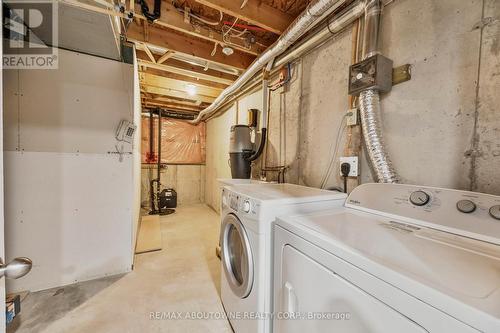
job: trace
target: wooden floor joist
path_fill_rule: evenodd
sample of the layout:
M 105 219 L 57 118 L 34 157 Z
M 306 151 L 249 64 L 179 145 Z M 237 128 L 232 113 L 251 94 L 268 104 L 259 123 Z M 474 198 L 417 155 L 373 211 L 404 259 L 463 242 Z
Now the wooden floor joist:
M 242 1 L 230 0 L 196 0 L 196 2 L 221 11 L 227 14 L 242 20 L 261 27 L 279 35 L 283 33 L 293 20 L 293 17 L 277 9 L 265 4 L 260 1 L 252 0 L 248 1 L 242 9 L 241 7 Z
M 154 24 L 174 30 L 215 43 L 225 44 L 222 37 L 222 33 L 209 28 L 201 22 L 191 18 L 188 22 L 184 21 L 184 16 L 174 6 L 171 1 L 162 1 L 161 12 L 161 16 Z M 245 45 L 245 41 L 234 37 L 231 41 L 231 46 L 236 49 L 245 53 L 255 55 L 259 55 L 265 50 L 266 46 L 260 45 L 256 43 L 248 47 Z M 139 12 L 139 8 L 137 5 L 137 12 Z
M 148 93 L 151 93 L 159 95 L 169 96 L 177 98 L 185 99 L 193 101 L 200 101 L 208 103 L 212 103 L 215 99 L 214 97 L 199 95 L 192 96 L 185 92 L 176 89 L 166 88 L 155 87 L 153 86 L 141 85 L 141 91 Z
M 178 12 L 170 1 L 162 1 L 161 15 L 159 19 L 154 22 L 154 24 L 212 42 L 224 44 L 223 38 L 221 33 L 210 29 L 200 24 L 196 24 L 196 21 L 190 22 L 185 22 L 182 15 Z M 61 3 L 75 7 L 103 14 L 119 17 L 126 19 L 128 14 L 122 13 L 110 7 L 106 8 L 93 3 L 89 3 L 83 0 L 57 0 Z M 232 38 L 231 43 L 232 47 L 242 52 L 253 55 L 260 55 L 269 45 L 263 42 L 258 42 L 248 47 L 242 39 Z M 148 20 L 141 13 L 140 6 L 136 2 L 135 9 L 134 20 L 145 22 Z M 147 26 L 142 29 L 148 29 Z M 150 8 L 153 8 L 152 3 Z
M 141 73 L 146 73 L 164 77 L 195 84 L 207 87 L 222 89 L 226 88 L 230 85 L 215 82 L 207 80 L 198 79 L 193 77 L 172 73 L 165 71 L 160 70 L 153 68 L 145 67 L 141 69 Z
M 204 70 L 202 67 L 188 64 L 184 62 L 173 59 L 169 59 L 162 64 L 152 63 L 144 51 L 137 50 L 136 54 L 138 59 L 139 65 L 142 66 L 181 75 L 185 75 L 193 78 L 207 80 L 229 85 L 233 83 L 237 78 L 237 76 L 210 69 Z
M 196 91 L 195 99 L 199 95 L 207 96 L 217 98 L 222 91 L 222 89 L 213 88 L 191 83 L 189 83 L 177 80 L 151 74 L 145 73 L 140 73 L 139 77 L 140 79 L 140 83 L 143 85 L 162 88 L 173 89 L 181 91 L 188 93 L 189 89 L 188 86 L 191 84 Z
M 152 27 L 149 30 L 149 40 L 145 40 L 142 29 L 136 24 L 132 22 L 127 31 L 127 39 L 130 41 L 140 45 L 147 45 L 153 48 L 163 49 L 173 51 L 189 58 L 210 62 L 221 66 L 239 70 L 244 70 L 253 62 L 255 56 L 240 52 L 235 50 L 233 54 L 229 56 L 225 55 L 219 46 L 217 51 L 213 53 L 215 44 L 199 39 L 185 36 L 168 30 Z

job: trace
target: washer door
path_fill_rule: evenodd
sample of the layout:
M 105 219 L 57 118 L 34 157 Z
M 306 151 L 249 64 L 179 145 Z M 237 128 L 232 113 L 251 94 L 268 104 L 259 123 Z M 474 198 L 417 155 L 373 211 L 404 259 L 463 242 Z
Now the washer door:
M 233 293 L 240 298 L 244 298 L 248 296 L 252 288 L 254 276 L 253 267 L 253 261 L 251 249 L 248 237 L 243 225 L 236 215 L 232 214 L 228 214 L 224 219 L 222 225 L 221 242 L 222 258 L 224 273 Z

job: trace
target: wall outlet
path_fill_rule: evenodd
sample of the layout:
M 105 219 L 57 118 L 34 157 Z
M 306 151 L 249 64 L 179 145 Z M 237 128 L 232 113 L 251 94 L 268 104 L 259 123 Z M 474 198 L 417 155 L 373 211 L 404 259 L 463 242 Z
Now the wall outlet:
M 358 109 L 356 108 L 352 109 L 350 109 L 347 111 L 347 115 L 346 120 L 347 126 L 354 126 L 358 124 Z
M 349 163 L 351 167 L 350 168 L 349 177 L 356 177 L 359 175 L 358 162 L 358 157 L 356 156 L 352 157 L 340 157 L 340 165 L 342 165 L 344 163 Z M 342 175 L 340 170 L 340 166 L 339 168 L 339 172 L 342 177 Z

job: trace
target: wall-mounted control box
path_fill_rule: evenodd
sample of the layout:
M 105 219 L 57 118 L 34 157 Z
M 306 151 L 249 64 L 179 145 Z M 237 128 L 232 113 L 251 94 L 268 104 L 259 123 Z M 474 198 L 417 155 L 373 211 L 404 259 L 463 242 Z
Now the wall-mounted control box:
M 358 96 L 363 91 L 371 89 L 375 89 L 382 93 L 389 92 L 392 88 L 392 72 L 393 64 L 392 60 L 377 54 L 366 59 L 360 62 L 350 66 L 349 81 L 349 94 L 351 95 Z

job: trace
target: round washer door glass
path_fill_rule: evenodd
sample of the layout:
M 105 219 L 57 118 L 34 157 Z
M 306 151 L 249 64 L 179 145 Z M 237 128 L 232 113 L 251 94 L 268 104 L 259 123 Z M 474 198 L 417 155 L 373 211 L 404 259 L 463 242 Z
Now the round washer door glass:
M 224 273 L 233 293 L 237 296 L 241 298 L 247 297 L 251 290 L 253 282 L 253 260 L 249 240 L 246 231 L 238 218 L 233 214 L 229 214 L 223 219 L 222 231 L 222 258 Z

